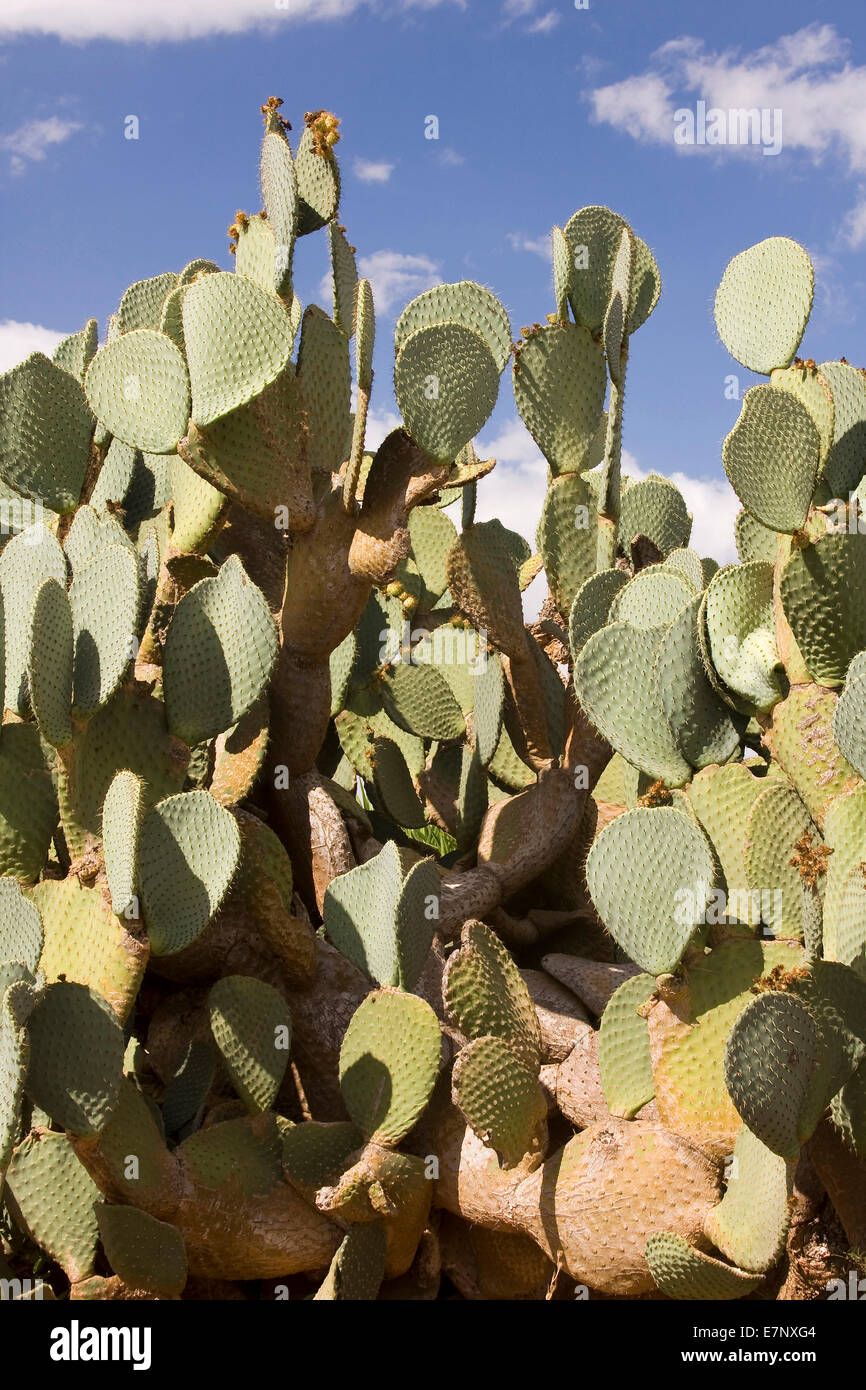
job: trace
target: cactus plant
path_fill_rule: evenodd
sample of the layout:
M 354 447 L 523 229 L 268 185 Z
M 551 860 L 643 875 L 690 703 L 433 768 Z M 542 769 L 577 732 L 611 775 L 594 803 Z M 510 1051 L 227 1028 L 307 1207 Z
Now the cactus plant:
M 275 1279 L 318 1301 L 385 1298 L 590 1296 L 725 1299 L 821 1295 L 789 1229 L 794 1198 L 854 1236 L 863 1216 L 832 1155 L 866 1176 L 866 640 L 860 500 L 866 480 L 866 387 L 857 368 L 796 358 L 815 289 L 808 253 L 780 236 L 743 251 L 724 272 L 715 303 L 718 333 L 736 360 L 768 379 L 748 392 L 721 456 L 740 501 L 736 564 L 721 568 L 689 547 L 691 516 L 671 481 L 622 473 L 629 342 L 654 309 L 662 282 L 652 252 L 619 214 L 587 206 L 552 231 L 553 307 L 517 341 L 497 295 L 474 281 L 436 286 L 406 305 L 394 328 L 394 385 L 403 425 L 367 449 L 375 325 L 372 294 L 339 216 L 338 118 L 311 111 L 294 149 L 276 97 L 263 105 L 262 214 L 237 213 L 230 229 L 233 272 L 205 259 L 131 284 L 100 347 L 94 319 L 47 358 L 36 353 L 0 378 L 0 480 L 9 494 L 43 503 L 43 517 L 5 542 L 0 559 L 4 716 L 0 738 L 0 1194 L 6 1262 L 45 1261 L 55 1292 L 80 1297 L 194 1298 L 209 1279 L 252 1293 Z M 521 535 L 475 516 L 477 488 L 495 464 L 474 451 L 510 361 L 515 406 L 550 467 L 534 555 Z M 302 306 L 292 285 L 296 241 L 323 229 L 328 242 L 334 303 Z M 537 622 L 525 622 L 522 591 L 543 568 L 549 592 Z

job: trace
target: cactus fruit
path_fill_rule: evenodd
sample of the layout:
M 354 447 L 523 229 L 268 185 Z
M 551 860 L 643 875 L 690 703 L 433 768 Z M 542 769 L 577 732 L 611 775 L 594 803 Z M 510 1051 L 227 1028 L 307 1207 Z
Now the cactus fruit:
M 796 358 L 813 300 L 813 265 L 796 242 L 771 237 L 732 260 L 715 297 L 718 332 L 735 359 L 767 379 L 747 393 L 721 457 L 743 507 L 735 525 L 739 563 L 721 568 L 689 547 L 692 517 L 671 481 L 622 473 L 630 337 L 650 316 L 662 286 L 653 253 L 616 212 L 587 206 L 552 231 L 554 302 L 517 342 L 498 297 L 474 281 L 437 285 L 405 306 L 394 331 L 394 385 L 403 423 L 373 452 L 366 445 L 375 334 L 374 298 L 339 216 L 338 117 L 309 111 L 297 140 L 275 97 L 263 105 L 262 214 L 234 216 L 232 273 L 208 259 L 131 284 L 100 347 L 94 323 L 0 376 L 0 482 L 11 496 L 44 508 L 0 553 L 0 1183 L 3 1259 L 42 1264 L 55 1296 L 188 1299 L 205 1279 L 254 1297 L 279 1278 L 316 1300 L 563 1297 L 579 1286 L 603 1298 L 772 1299 L 815 1284 L 791 1216 L 799 1201 L 855 1244 L 860 1220 L 847 1197 L 866 1164 L 866 640 L 860 500 L 866 493 L 866 385 L 858 368 Z M 549 464 L 535 553 L 499 521 L 475 520 L 478 488 L 495 464 L 474 452 L 509 365 L 517 411 Z M 299 303 L 292 283 L 295 241 L 324 228 L 334 291 L 329 309 Z M 522 592 L 543 569 L 549 590 L 537 623 L 525 623 Z

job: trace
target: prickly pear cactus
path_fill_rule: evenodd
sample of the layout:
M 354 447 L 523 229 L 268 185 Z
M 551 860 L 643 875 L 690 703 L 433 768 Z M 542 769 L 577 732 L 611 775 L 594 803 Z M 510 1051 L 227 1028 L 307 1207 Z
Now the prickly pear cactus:
M 233 271 L 207 259 L 130 285 L 100 344 L 95 323 L 0 377 L 0 482 L 23 520 L 0 551 L 0 1192 L 4 1270 L 42 1269 L 54 1295 L 78 1299 L 290 1296 L 324 1300 L 589 1297 L 694 1299 L 821 1298 L 843 1233 L 852 1247 L 862 1232 L 866 1139 L 866 372 L 797 357 L 815 287 L 808 253 L 774 237 L 736 256 L 718 286 L 715 323 L 732 356 L 766 381 L 748 391 L 721 458 L 743 508 L 735 526 L 739 563 L 721 568 L 689 547 L 691 520 L 679 490 L 659 474 L 637 481 L 621 472 L 629 347 L 660 297 L 660 273 L 649 247 L 616 212 L 585 206 L 552 233 L 553 309 L 517 339 L 497 295 L 472 281 L 437 286 L 406 305 L 394 328 L 393 383 L 403 425 L 368 447 L 375 336 L 374 300 L 339 216 L 338 118 L 309 112 L 297 139 L 274 97 L 263 106 L 262 213 L 237 212 L 230 228 Z M 477 488 L 495 464 L 474 451 L 508 369 L 518 413 L 550 466 L 536 549 L 496 521 L 475 521 Z M 324 231 L 334 290 L 329 306 L 301 305 L 292 285 L 295 241 Z M 549 591 L 537 622 L 525 622 L 522 591 L 544 569 Z M 810 1221 L 826 1232 L 824 1265 L 801 1236 Z

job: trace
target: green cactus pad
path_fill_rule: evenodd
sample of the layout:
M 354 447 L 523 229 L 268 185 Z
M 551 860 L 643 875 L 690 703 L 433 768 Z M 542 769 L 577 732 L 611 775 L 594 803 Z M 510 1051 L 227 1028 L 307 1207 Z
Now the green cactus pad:
M 616 593 L 611 604 L 608 616 L 609 622 L 625 622 L 641 629 L 666 628 L 673 622 L 693 596 L 692 589 L 684 578 L 675 574 L 667 573 L 659 566 L 651 566 L 635 575 L 626 586 Z
M 112 1206 L 96 1203 L 96 1220 L 107 1260 L 112 1269 L 130 1289 L 142 1290 L 168 1298 L 179 1296 L 187 1281 L 187 1258 L 183 1237 L 176 1227 L 132 1206 Z
M 342 1042 L 339 1065 L 340 1086 L 350 1117 L 369 1141 L 391 1147 L 400 1143 L 423 1113 L 440 1068 L 441 1035 L 438 1021 L 429 1004 L 415 996 L 384 988 L 369 995 L 354 1014 Z
M 510 532 L 499 521 L 495 521 L 475 523 L 464 531 L 447 558 L 448 586 L 456 605 L 469 616 L 476 629 L 486 631 L 489 639 L 506 654 L 521 653 L 525 650 L 525 634 L 521 596 L 513 561 Z
M 385 1274 L 386 1262 L 386 1232 L 382 1222 L 369 1222 L 351 1226 L 334 1257 L 325 1280 L 313 1297 L 315 1301 L 376 1301 Z
M 744 867 L 749 888 L 764 904 L 762 916 L 767 926 L 779 937 L 801 937 L 803 930 L 803 910 L 800 875 L 790 862 L 797 842 L 803 834 L 809 834 L 816 846 L 821 844 L 820 832 L 796 790 L 789 785 L 767 786 L 754 801 L 747 820 L 744 850 Z
M 462 737 L 465 731 L 465 722 L 460 707 L 443 675 L 432 665 L 399 662 L 388 668 L 378 688 L 385 708 L 391 719 L 406 731 L 418 737 L 444 740 Z
M 371 860 L 331 880 L 325 894 L 323 913 L 326 933 L 342 953 L 381 984 L 411 989 L 415 984 L 429 952 L 438 915 L 439 875 L 432 860 L 419 860 L 414 853 L 389 841 Z
M 670 1298 L 682 1300 L 720 1301 L 738 1299 L 751 1292 L 761 1282 L 761 1278 L 712 1257 L 696 1249 L 681 1235 L 671 1232 L 659 1232 L 652 1235 L 646 1245 L 645 1255 L 657 1287 Z
M 623 982 L 608 1001 L 601 1019 L 598 1040 L 599 1069 L 604 1096 L 611 1114 L 629 1119 L 655 1095 L 647 1022 L 638 1013 L 639 1007 L 647 1001 L 656 989 L 656 980 L 652 975 L 640 974 Z
M 396 823 L 404 828 L 422 828 L 426 822 L 424 810 L 414 786 L 405 760 L 399 747 L 389 739 L 375 738 L 369 749 L 370 767 L 377 796 L 388 814 Z
M 436 506 L 414 506 L 409 515 L 408 524 L 414 558 L 427 588 L 438 597 L 444 592 L 448 584 L 446 563 L 448 554 L 458 539 L 456 528 L 451 520 Z
M 654 657 L 653 675 L 661 706 L 677 745 L 684 758 L 696 769 L 724 762 L 733 755 L 738 746 L 744 719 L 737 719 L 716 693 L 707 676 L 698 641 L 698 617 L 702 598 L 697 593 L 680 611 L 661 641 Z
M 317 305 L 310 305 L 304 312 L 298 356 L 297 379 L 306 409 L 309 429 L 308 458 L 311 469 L 329 472 L 336 470 L 348 456 L 351 427 L 350 409 L 351 371 L 347 337 Z
M 793 533 L 804 525 L 817 480 L 820 462 L 820 436 L 809 410 L 790 393 L 762 385 L 746 392 L 738 422 L 723 443 L 722 457 L 726 473 L 738 497 L 754 518 L 767 527 L 780 532 Z
M 0 967 L 0 1064 L 0 1190 L 15 1145 L 19 1137 L 23 1097 L 30 1056 L 29 1037 L 24 1026 L 28 1012 L 34 1001 L 34 993 L 29 982 L 24 978 L 9 983 L 10 967 Z
M 706 635 L 707 651 L 713 670 L 737 707 L 747 712 L 754 708 L 763 713 L 782 698 L 783 690 L 781 661 L 776 643 L 773 607 L 773 572 L 771 566 L 760 562 L 751 562 L 744 565 L 723 567 L 713 577 L 702 599 L 702 619 L 699 615 L 699 638 L 702 627 Z
M 835 707 L 833 723 L 834 737 L 842 753 L 861 776 L 866 777 L 866 674 L 852 679 L 850 668 L 844 689 Z
M 194 791 L 167 798 L 156 806 L 142 822 L 139 855 L 139 874 L 142 903 L 153 953 L 172 955 L 192 943 L 201 933 L 221 905 L 239 863 L 241 839 L 236 819 L 205 791 Z
M 394 333 L 395 349 L 398 353 L 410 336 L 419 329 L 452 322 L 460 324 L 482 338 L 494 359 L 501 374 L 511 353 L 511 329 L 507 313 L 492 291 L 470 280 L 456 283 L 437 285 L 413 299 L 402 312 L 396 323 Z
M 275 241 L 275 272 L 271 288 L 281 296 L 291 293 L 291 279 L 294 242 L 297 233 L 298 211 L 297 181 L 293 159 L 287 139 L 280 131 L 268 130 L 264 137 L 261 154 L 260 169 L 263 202 Z
M 116 329 L 118 333 L 125 334 L 135 330 L 158 328 L 163 304 L 168 296 L 179 284 L 179 276 L 173 272 L 165 273 L 136 282 L 127 288 L 118 307 Z
M 777 556 L 779 541 L 779 532 L 766 526 L 744 508 L 737 515 L 735 523 L 735 539 L 738 557 L 742 565 L 756 560 L 773 565 Z
M 760 921 L 760 907 L 754 903 L 745 871 L 744 855 L 748 816 L 758 796 L 767 789 L 765 782 L 754 775 L 744 763 L 737 763 L 724 766 L 711 766 L 704 769 L 694 778 L 688 789 L 689 798 L 702 826 L 712 842 L 724 874 L 727 890 L 729 915 L 748 925 L 757 925 Z
M 819 1063 L 821 1036 L 816 1021 L 808 1009 L 792 994 L 773 991 L 756 996 L 742 1011 L 731 1030 L 725 1050 L 725 1081 L 732 1099 L 745 1124 L 772 1152 L 788 1160 L 796 1159 L 802 1142 L 810 1136 L 805 1131 L 804 1118 L 812 1092 L 813 1075 Z
M 5 633 L 5 707 L 22 716 L 27 713 L 27 673 L 30 651 L 34 609 L 38 593 L 45 580 L 53 579 L 65 589 L 66 581 L 66 560 L 62 549 L 53 534 L 45 526 L 37 525 L 9 539 L 0 556 L 0 585 Z
M 692 520 L 682 496 L 674 484 L 657 474 L 651 474 L 645 479 L 631 483 L 622 496 L 618 535 L 619 542 L 627 553 L 634 538 L 639 534 L 646 535 L 666 557 L 674 550 L 687 546 L 691 532 Z
M 36 1244 L 65 1271 L 70 1281 L 76 1282 L 93 1273 L 99 1232 L 94 1207 L 100 1195 L 97 1186 L 77 1157 L 66 1134 L 41 1132 L 26 1137 L 13 1156 L 8 1173 L 8 1187 L 17 1217 Z
M 182 318 L 192 396 L 192 419 L 200 429 L 245 404 L 271 384 L 284 371 L 292 352 L 294 333 L 287 309 L 275 295 L 270 295 L 248 278 L 228 272 L 208 275 L 190 285 L 184 297 Z
M 170 292 L 163 304 L 159 321 L 155 326 L 159 331 L 172 340 L 181 352 L 185 354 L 185 346 L 182 322 L 182 307 L 187 285 L 179 285 Z
M 785 237 L 770 237 L 735 256 L 726 269 L 716 294 L 715 318 L 719 336 L 733 357 L 750 370 L 767 376 L 775 368 L 788 366 L 796 352 L 811 313 L 814 289 L 814 272 L 808 253 L 797 243 Z
M 400 347 L 395 361 L 394 384 L 398 405 L 406 427 L 413 439 L 436 461 L 451 461 L 484 425 L 496 404 L 500 370 L 483 336 L 460 323 L 449 321 L 420 328 L 410 333 Z
M 842 362 L 827 362 L 820 365 L 820 373 L 830 387 L 834 405 L 834 424 L 832 444 L 822 470 L 822 480 L 831 496 L 845 499 L 857 486 L 862 476 L 864 451 L 866 451 L 866 379 L 858 369 Z
M 113 544 L 120 544 L 135 554 L 135 547 L 118 520 L 112 515 L 100 517 L 93 507 L 85 505 L 78 508 L 64 540 L 64 549 L 74 575 L 96 556 L 99 551 Z M 129 449 L 121 441 L 115 441 L 121 449 Z
M 282 1163 L 289 1180 L 309 1188 L 317 1189 L 332 1181 L 345 1167 L 350 1156 L 362 1146 L 363 1136 L 353 1124 L 347 1122 L 325 1123 L 311 1121 L 294 1125 L 283 1134 Z
M 594 842 L 587 860 L 586 873 L 589 890 L 599 915 L 617 942 L 642 969 L 653 975 L 674 971 L 709 902 L 715 874 L 711 849 L 701 829 L 670 806 L 630 810 L 608 824 Z M 618 868 L 623 864 L 630 864 L 630 877 L 624 882 Z
M 597 543 L 597 506 L 594 492 L 580 473 L 568 473 L 561 477 L 553 479 L 546 493 L 537 534 L 537 541 L 554 601 L 559 612 L 569 614 L 578 590 L 594 572 Z
M 84 853 L 88 834 L 98 839 L 102 833 L 102 808 L 108 789 L 117 770 L 129 769 L 145 780 L 149 805 L 182 787 L 188 758 L 183 747 L 168 735 L 165 724 L 165 707 L 161 701 L 140 691 L 122 689 L 90 720 L 76 745 L 75 768 L 73 778 L 61 777 L 59 790 L 64 830 L 71 854 Z
M 628 582 L 628 577 L 622 570 L 610 569 L 592 575 L 581 585 L 576 594 L 569 614 L 569 639 L 572 655 L 576 659 L 583 647 L 592 635 L 605 625 L 612 601 L 618 592 Z
M 268 222 L 260 216 L 253 216 L 239 230 L 235 259 L 235 272 L 252 280 L 268 293 L 274 293 L 276 281 L 275 260 L 275 235 Z
M 0 478 L 17 492 L 38 500 L 51 510 L 63 513 L 73 510 L 78 503 L 88 461 L 94 421 L 80 381 L 37 351 L 0 377 Z
M 28 671 L 30 700 L 41 734 L 55 749 L 69 742 L 73 734 L 71 714 L 73 685 L 74 640 L 72 612 L 66 591 L 55 579 L 46 579 L 40 588 L 34 608 Z
M 824 956 L 854 965 L 859 962 L 858 968 L 863 971 L 863 945 L 866 938 L 866 879 L 859 868 L 863 855 L 863 832 L 866 825 L 866 788 L 861 783 L 854 790 L 831 801 L 824 823 L 824 839 L 833 851 L 828 863 L 824 901 Z
M 334 298 L 333 319 L 337 326 L 350 338 L 354 332 L 355 291 L 358 279 L 354 252 L 340 226 L 335 222 L 331 222 L 327 229 L 328 235 Z
M 241 1191 L 245 1197 L 261 1196 L 273 1190 L 282 1180 L 280 1130 L 275 1117 L 263 1132 L 256 1120 L 254 1129 L 248 1116 L 212 1124 L 198 1131 L 183 1142 L 176 1151 L 186 1162 L 197 1185 L 210 1191 Z
M 143 522 L 155 518 L 169 499 L 169 460 L 166 455 L 144 454 L 119 440 L 113 439 L 91 494 L 90 507 L 101 516 L 107 512 L 109 503 L 115 503 L 123 509 L 125 522 L 133 534 Z M 86 510 L 81 507 L 76 514 L 76 520 Z
M 612 623 L 600 629 L 586 642 L 576 660 L 574 669 L 575 689 L 581 705 L 595 726 L 627 760 L 653 777 L 662 779 L 670 786 L 683 785 L 689 778 L 691 769 L 679 750 L 663 714 L 652 676 L 653 665 L 664 630 L 641 630 L 624 623 Z
M 306 235 L 320 229 L 336 215 L 340 196 L 340 177 L 337 162 L 332 153 L 319 153 L 311 130 L 308 126 L 304 131 L 299 142 L 295 166 L 298 186 L 299 208 L 298 235 Z
M 866 534 L 825 535 L 812 545 L 793 551 L 782 573 L 780 591 L 785 614 L 812 679 L 821 685 L 838 686 L 843 682 L 851 659 L 866 646 L 866 610 L 859 598 L 866 580 Z
M 92 988 L 109 1003 L 123 1023 L 132 1009 L 147 961 L 147 947 L 135 933 L 138 927 L 131 911 L 129 928 L 112 914 L 110 906 L 100 889 L 84 887 L 74 874 L 62 881 L 47 879 L 35 886 L 31 895 L 44 921 L 44 945 L 39 966 L 49 981 L 67 979 Z
M 530 1149 L 546 1110 L 545 1099 L 534 1072 L 526 1067 L 503 1038 L 496 1036 L 485 1036 L 476 1039 L 460 1050 L 451 1076 L 454 1102 L 478 1137 L 498 1154 L 506 1167 L 519 1162 Z
M 217 1055 L 214 1046 L 209 1040 L 192 1038 L 176 1070 L 166 1085 L 161 1105 L 163 1122 L 166 1132 L 172 1136 L 195 1120 L 202 1110 L 216 1074 Z
M 149 329 L 138 329 L 114 339 L 101 348 L 89 365 L 84 385 L 91 408 L 113 435 L 135 448 L 158 454 L 172 453 L 186 431 L 190 414 L 190 383 L 185 360 L 177 345 L 165 334 Z
M 515 357 L 513 379 L 515 400 L 522 419 L 554 473 L 574 473 L 590 466 L 592 445 L 604 403 L 606 371 L 602 350 L 584 327 L 569 323 L 558 323 L 541 328 L 520 346 Z
M 241 975 L 226 975 L 213 986 L 208 997 L 211 1029 L 236 1091 L 253 1114 L 269 1109 L 275 1099 L 288 1063 L 291 1034 L 291 1020 L 287 1004 L 277 990 L 262 981 Z
M 44 936 L 42 921 L 38 910 L 22 892 L 16 880 L 9 878 L 0 878 L 0 962 L 5 963 L 13 962 L 22 965 L 32 974 L 37 968 L 42 950 Z
M 0 744 L 0 875 L 9 875 L 26 884 L 34 882 L 44 867 L 57 821 L 57 797 L 37 731 L 32 725 L 6 724 Z
M 728 1259 L 744 1270 L 762 1273 L 772 1266 L 781 1253 L 790 1222 L 789 1200 L 793 1185 L 793 1171 L 784 1159 L 770 1151 L 744 1124 L 734 1146 L 730 1178 L 722 1201 L 709 1212 L 704 1224 L 705 1233 Z
M 623 227 L 611 273 L 611 292 L 603 323 L 602 336 L 610 379 L 615 385 L 622 386 L 624 365 L 622 358 L 622 349 L 627 340 L 627 318 L 633 263 L 633 237 L 629 227 Z
M 601 329 L 610 297 L 614 266 L 623 231 L 627 226 L 623 218 L 606 207 L 591 206 L 578 210 L 565 226 L 564 233 L 569 249 L 569 296 L 576 319 L 594 333 Z M 646 244 L 632 233 L 634 248 L 627 332 L 634 333 L 652 312 L 660 294 L 661 282 L 655 259 Z
M 369 393 L 372 386 L 372 362 L 375 337 L 375 311 L 372 290 L 369 280 L 361 278 L 356 287 L 354 318 L 354 329 L 356 336 L 356 374 L 359 387 Z
M 672 551 L 663 562 L 662 568 L 668 571 L 672 571 L 684 578 L 695 593 L 700 593 L 705 586 L 708 579 L 704 572 L 704 563 L 695 551 L 687 547 L 680 547 Z
M 78 1135 L 95 1134 L 104 1127 L 116 1102 L 122 1074 L 124 1048 L 123 1034 L 115 1014 L 102 995 L 82 984 L 59 981 L 48 986 L 37 1002 L 28 1020 L 30 1055 L 26 1085 L 28 1096 L 59 1124 Z
M 124 913 L 133 903 L 137 883 L 138 843 L 141 824 L 145 811 L 146 800 L 143 780 L 132 771 L 122 770 L 116 774 L 106 794 L 102 815 L 103 825 L 103 845 L 106 873 L 113 911 L 117 915 Z
M 249 579 L 238 556 L 230 556 L 215 577 L 202 579 L 182 598 L 175 611 L 165 644 L 163 662 L 167 717 L 172 732 L 192 746 L 231 728 L 250 709 L 265 688 L 277 655 L 277 639 L 274 623 L 262 593 Z
M 88 364 L 98 348 L 98 328 L 96 320 L 91 318 L 78 333 L 69 335 L 60 342 L 53 353 L 52 361 L 67 370 L 82 383 Z
M 789 368 L 776 369 L 771 374 L 770 383 L 773 389 L 787 391 L 806 408 L 818 432 L 819 444 L 819 474 L 823 474 L 827 458 L 833 441 L 835 430 L 835 405 L 830 385 L 821 372 L 793 366 Z
M 504 679 L 500 659 L 496 653 L 488 652 L 482 666 L 473 673 L 473 708 L 476 749 L 481 764 L 487 766 L 492 762 L 501 737 L 504 699 Z
M 541 1053 L 541 1038 L 536 1010 L 525 984 L 508 950 L 491 930 L 480 921 L 468 921 L 462 929 L 460 949 L 448 957 L 442 988 L 445 1006 L 456 1027 L 470 1039 L 488 1035 L 502 1038 L 528 1070 L 537 1074 Z
M 802 968 L 806 959 L 800 946 L 787 942 L 764 942 L 734 934 L 703 956 L 697 955 L 680 972 L 684 986 L 669 1004 L 659 1005 L 649 1018 L 657 1106 L 662 1123 L 719 1158 L 730 1154 L 740 1128 L 740 1119 L 725 1084 L 724 1049 L 733 1024 L 753 997 L 751 991 L 755 981 L 779 967 L 785 972 Z
M 133 656 L 136 644 L 135 632 L 140 600 L 138 558 L 123 545 L 111 545 L 96 553 L 93 559 L 79 570 L 70 588 L 69 601 L 72 616 L 75 650 L 73 692 L 73 708 L 78 717 L 89 717 L 105 704 L 116 691 Z

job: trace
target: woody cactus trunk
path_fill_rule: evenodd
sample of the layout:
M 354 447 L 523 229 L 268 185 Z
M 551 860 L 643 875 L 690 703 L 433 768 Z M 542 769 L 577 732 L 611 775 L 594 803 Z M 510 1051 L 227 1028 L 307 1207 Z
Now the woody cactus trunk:
M 338 216 L 337 118 L 309 112 L 296 145 L 273 97 L 263 109 L 262 212 L 232 223 L 233 273 L 205 259 L 129 286 L 100 346 L 94 319 L 47 357 L 37 352 L 0 378 L 0 480 L 12 527 L 0 554 L 4 712 L 0 746 L 0 1158 L 3 1273 L 41 1270 L 49 1296 L 75 1298 L 537 1299 L 588 1296 L 709 1299 L 822 1297 L 866 1243 L 866 535 L 866 378 L 855 366 L 796 358 L 813 299 L 813 265 L 796 242 L 771 237 L 731 261 L 715 299 L 718 333 L 738 363 L 767 379 L 746 393 L 722 460 L 743 507 L 735 524 L 739 563 L 721 567 L 689 548 L 691 520 L 678 489 L 658 474 L 632 481 L 621 470 L 628 346 L 658 300 L 661 277 L 650 249 L 615 212 L 586 206 L 552 234 L 554 308 L 517 341 L 498 297 L 475 282 L 437 285 L 408 304 L 395 324 L 394 388 L 403 423 L 372 452 L 364 441 L 373 380 L 374 302 Z M 473 450 L 510 363 L 516 407 L 550 468 L 535 552 L 499 521 L 475 521 L 476 490 L 495 465 Z M 329 241 L 334 303 L 302 307 L 292 287 L 295 243 L 321 229 Z M 525 623 L 521 591 L 544 569 L 549 591 L 537 622 Z

